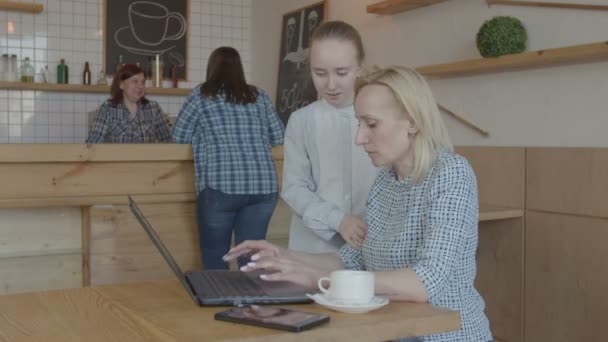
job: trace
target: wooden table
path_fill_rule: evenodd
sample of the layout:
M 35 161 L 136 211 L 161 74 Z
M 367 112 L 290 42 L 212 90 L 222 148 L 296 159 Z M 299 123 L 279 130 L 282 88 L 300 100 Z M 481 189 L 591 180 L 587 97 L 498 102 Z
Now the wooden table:
M 0 296 L 0 341 L 62 341 L 219 341 L 383 341 L 402 337 L 437 333 L 456 330 L 460 327 L 459 313 L 436 308 L 430 305 L 401 302 L 393 302 L 382 308 L 367 314 L 346 314 L 329 311 L 316 304 L 285 306 L 307 311 L 327 313 L 331 316 L 330 323 L 302 333 L 294 333 L 217 321 L 213 317 L 214 313 L 226 309 L 226 307 L 197 307 L 176 280 L 143 283 L 80 288 Z

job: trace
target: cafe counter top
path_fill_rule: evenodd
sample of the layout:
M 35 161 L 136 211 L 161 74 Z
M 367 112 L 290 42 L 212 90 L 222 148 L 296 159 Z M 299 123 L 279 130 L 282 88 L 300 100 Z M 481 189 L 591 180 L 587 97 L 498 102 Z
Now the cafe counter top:
M 76 206 L 102 204 L 126 204 L 126 195 L 132 195 L 141 203 L 190 202 L 195 200 L 192 152 L 190 145 L 172 144 L 0 144 L 0 169 L 2 173 L 0 180 L 0 208 L 68 206 Z M 276 147 L 273 152 L 278 168 L 282 170 L 282 147 Z

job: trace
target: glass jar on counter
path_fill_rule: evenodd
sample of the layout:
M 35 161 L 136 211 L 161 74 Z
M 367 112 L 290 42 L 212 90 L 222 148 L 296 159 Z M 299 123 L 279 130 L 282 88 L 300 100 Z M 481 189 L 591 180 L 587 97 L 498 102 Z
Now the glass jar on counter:
M 24 82 L 29 83 L 33 83 L 34 81 L 35 71 L 33 67 L 30 63 L 30 61 L 29 57 L 26 57 L 23 62 L 22 66 L 21 67 L 21 81 Z

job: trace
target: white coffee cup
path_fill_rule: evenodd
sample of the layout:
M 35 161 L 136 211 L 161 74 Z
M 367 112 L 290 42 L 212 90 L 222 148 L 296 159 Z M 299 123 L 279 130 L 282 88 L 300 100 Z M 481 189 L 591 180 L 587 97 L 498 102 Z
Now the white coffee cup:
M 374 289 L 375 280 L 374 273 L 365 271 L 343 270 L 331 272 L 330 277 L 323 277 L 319 279 L 318 284 L 320 290 L 325 293 L 330 300 L 342 303 L 357 305 L 366 304 L 373 300 L 375 288 Z M 323 286 L 324 281 L 330 283 L 329 289 Z

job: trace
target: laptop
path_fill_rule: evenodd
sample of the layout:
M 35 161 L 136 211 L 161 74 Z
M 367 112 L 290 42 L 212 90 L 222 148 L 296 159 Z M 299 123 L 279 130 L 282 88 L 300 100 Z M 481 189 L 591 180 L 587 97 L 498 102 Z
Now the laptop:
M 224 270 L 190 271 L 183 273 L 169 251 L 164 245 L 131 196 L 128 196 L 130 209 L 181 283 L 194 302 L 200 306 L 237 306 L 249 304 L 296 304 L 313 302 L 305 295 L 309 291 L 304 287 L 288 282 L 269 282 L 263 280 L 258 276 L 264 272 L 248 272 Z

